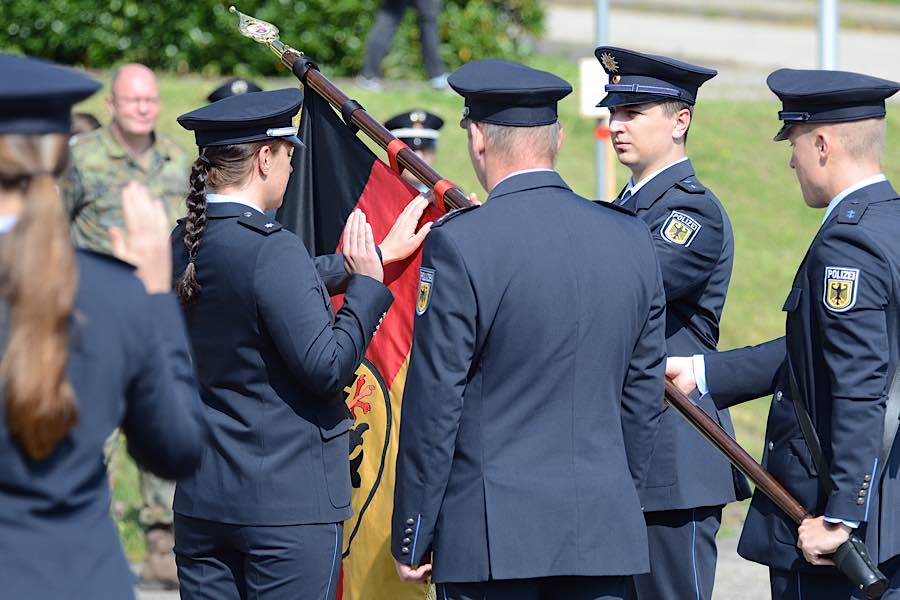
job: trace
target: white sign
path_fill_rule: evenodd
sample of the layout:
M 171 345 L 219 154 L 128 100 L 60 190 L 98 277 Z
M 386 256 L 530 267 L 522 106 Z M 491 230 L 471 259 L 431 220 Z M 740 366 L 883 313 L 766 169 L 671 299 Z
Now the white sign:
M 605 86 L 608 82 L 608 76 L 595 57 L 580 59 L 579 64 L 579 75 L 580 79 L 579 94 L 580 113 L 582 116 L 601 119 L 608 121 L 609 117 L 609 109 L 595 106 L 606 96 Z

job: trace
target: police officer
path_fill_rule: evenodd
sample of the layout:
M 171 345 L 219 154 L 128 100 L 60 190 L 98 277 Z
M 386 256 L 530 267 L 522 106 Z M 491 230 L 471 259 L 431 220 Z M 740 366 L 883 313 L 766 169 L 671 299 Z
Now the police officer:
M 364 215 L 357 210 L 349 217 L 344 237 L 344 254 L 321 258 L 315 265 L 300 240 L 264 213 L 280 206 L 290 171 L 291 149 L 303 150 L 290 121 L 300 108 L 302 95 L 297 88 L 235 95 L 180 116 L 179 124 L 194 132 L 201 153 L 193 166 L 187 216 L 173 232 L 178 295 L 183 302 L 205 409 L 213 431 L 197 473 L 177 486 L 175 501 L 176 552 L 182 598 L 325 598 L 334 594 L 340 562 L 341 522 L 351 515 L 348 430 L 353 422 L 341 391 L 350 382 L 372 336 L 392 302 L 391 292 L 382 284 L 382 264 Z M 407 257 L 421 242 L 422 235 L 406 239 L 405 255 L 399 257 L 387 239 L 381 248 L 385 263 Z M 343 306 L 334 316 L 326 284 L 345 293 Z M 419 197 L 416 205 L 419 216 L 427 203 Z
M 661 56 L 650 55 L 605 45 L 594 52 L 610 79 L 606 96 L 598 105 L 610 108 L 610 132 L 618 160 L 633 174 L 615 202 L 635 212 L 651 229 L 666 289 L 666 343 L 669 354 L 682 355 L 715 350 L 719 336 L 719 323 L 732 270 L 734 246 L 732 230 L 727 213 L 715 194 L 700 182 L 686 153 L 686 143 L 699 87 L 717 71 Z M 640 599 L 679 598 L 711 599 L 717 558 L 716 539 L 724 503 L 750 496 L 746 480 L 680 415 L 670 409 L 663 417 L 645 485 L 641 493 L 648 530 L 652 568 L 649 574 L 635 577 L 636 593 Z M 728 410 L 718 411 L 710 399 L 695 395 L 691 398 L 735 435 Z
M 123 206 L 126 228 L 112 231 L 113 251 L 137 265 L 137 269 L 113 257 L 73 250 L 66 214 L 55 185 L 67 159 L 71 106 L 94 93 L 101 85 L 74 70 L 25 57 L 0 54 L 0 282 L 0 416 L 0 578 L 3 598 L 19 600 L 38 598 L 84 598 L 116 600 L 133 597 L 133 578 L 121 549 L 117 528 L 109 514 L 110 496 L 102 459 L 103 442 L 117 426 L 126 433 L 129 449 L 139 465 L 165 478 L 188 476 L 199 462 L 205 427 L 189 360 L 188 347 L 178 305 L 171 291 L 171 266 L 167 217 L 161 204 L 136 185 L 126 188 Z
M 432 569 L 439 599 L 623 598 L 627 592 L 627 575 L 649 571 L 646 532 L 636 489 L 645 475 L 659 417 L 664 349 L 664 291 L 647 226 L 616 206 L 593 204 L 575 194 L 552 168 L 563 137 L 556 104 L 572 91 L 567 82 L 547 72 L 500 60 L 477 60 L 460 67 L 448 82 L 466 100 L 463 120 L 475 172 L 489 196 L 483 208 L 453 212 L 434 225 L 424 246 L 410 366 L 403 400 L 392 531 L 392 551 L 402 580 L 422 581 Z
M 383 124 L 393 135 L 408 145 L 427 165 L 432 166 L 434 163 L 439 135 L 439 130 L 444 126 L 444 120 L 435 114 L 419 109 L 415 109 L 392 116 Z M 425 193 L 430 189 L 407 170 L 403 170 L 402 176 L 405 181 L 414 187 L 421 193 Z
M 823 223 L 799 268 L 783 307 L 787 315 L 786 336 L 760 345 L 726 352 L 671 359 L 669 371 L 681 388 L 707 390 L 720 408 L 774 392 L 767 427 L 763 464 L 816 517 L 805 520 L 798 530 L 784 513 L 763 495 L 755 492 L 737 551 L 744 557 L 769 566 L 773 599 L 857 599 L 859 592 L 830 565 L 829 555 L 854 532 L 865 541 L 870 553 L 892 582 L 883 599 L 900 599 L 900 475 L 900 454 L 894 441 L 898 424 L 897 368 L 900 363 L 900 328 L 896 306 L 900 298 L 900 245 L 896 242 L 900 223 L 900 198 L 882 173 L 881 158 L 885 140 L 885 100 L 900 89 L 899 83 L 855 73 L 782 69 L 770 74 L 767 83 L 784 105 L 778 116 L 785 123 L 774 140 L 789 140 L 792 148 L 790 166 L 795 170 L 806 205 L 826 209 Z
M 239 78 L 233 78 L 224 82 L 210 93 L 207 97 L 207 101 L 211 103 L 233 96 L 253 92 L 263 91 L 261 87 L 253 81 Z

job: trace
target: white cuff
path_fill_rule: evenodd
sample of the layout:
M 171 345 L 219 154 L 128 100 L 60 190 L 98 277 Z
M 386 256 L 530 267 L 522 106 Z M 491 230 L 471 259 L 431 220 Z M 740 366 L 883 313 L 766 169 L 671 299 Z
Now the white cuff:
M 843 524 L 851 528 L 851 529 L 855 529 L 859 527 L 860 523 L 859 521 L 849 521 L 837 518 L 832 517 L 824 516 L 824 521 L 829 523 L 836 524 Z
M 705 395 L 709 393 L 706 377 L 704 355 L 700 354 L 692 355 L 693 370 L 696 386 L 701 395 Z

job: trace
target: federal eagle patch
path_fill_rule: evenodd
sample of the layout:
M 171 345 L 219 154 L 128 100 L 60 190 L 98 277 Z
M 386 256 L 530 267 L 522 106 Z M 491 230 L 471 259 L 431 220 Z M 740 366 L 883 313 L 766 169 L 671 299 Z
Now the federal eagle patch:
M 677 211 L 673 211 L 666 220 L 660 230 L 661 235 L 667 242 L 688 247 L 701 229 L 701 224 L 697 221 L 684 213 Z
M 842 267 L 826 266 L 825 268 L 823 302 L 828 309 L 834 312 L 844 312 L 850 309 L 855 305 L 857 298 L 859 275 L 859 269 Z
M 420 267 L 420 278 L 416 304 L 416 314 L 420 316 L 424 314 L 429 306 L 430 298 L 434 282 L 435 270 L 430 268 Z

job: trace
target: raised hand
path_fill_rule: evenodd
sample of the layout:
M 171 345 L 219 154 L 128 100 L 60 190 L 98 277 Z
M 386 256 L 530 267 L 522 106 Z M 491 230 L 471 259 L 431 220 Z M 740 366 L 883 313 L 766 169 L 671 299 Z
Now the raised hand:
M 121 192 L 125 229 L 110 227 L 109 232 L 113 253 L 117 258 L 137 266 L 136 274 L 149 294 L 165 293 L 171 291 L 172 269 L 170 237 L 171 225 L 161 201 L 152 198 L 147 188 L 133 180 Z
M 366 221 L 365 215 L 361 210 L 357 209 L 350 214 L 345 225 L 342 250 L 346 271 L 350 274 L 366 275 L 380 282 L 383 282 L 383 266 L 377 252 L 371 227 Z

